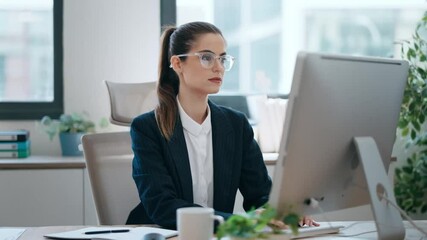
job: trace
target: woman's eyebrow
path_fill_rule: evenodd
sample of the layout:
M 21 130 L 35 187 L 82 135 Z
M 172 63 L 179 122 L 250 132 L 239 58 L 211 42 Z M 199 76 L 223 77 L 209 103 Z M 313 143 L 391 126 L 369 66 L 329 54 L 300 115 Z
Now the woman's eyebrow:
M 197 51 L 200 52 L 209 52 L 215 54 L 213 51 L 206 49 L 205 50 Z M 220 56 L 226 55 L 226 52 L 224 52 L 219 55 Z

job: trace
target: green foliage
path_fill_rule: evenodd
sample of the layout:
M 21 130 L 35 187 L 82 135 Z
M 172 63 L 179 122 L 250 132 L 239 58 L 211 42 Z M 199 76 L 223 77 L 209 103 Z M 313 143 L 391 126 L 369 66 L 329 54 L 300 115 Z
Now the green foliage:
M 300 219 L 298 215 L 294 213 L 290 213 L 283 217 L 277 216 L 276 210 L 272 207 L 268 205 L 265 205 L 262 211 L 251 210 L 245 215 L 233 215 L 222 224 L 218 228 L 216 235 L 219 240 L 226 236 L 249 239 L 268 238 L 268 235 L 272 233 L 274 234 L 278 234 L 280 229 L 276 226 L 272 224 L 271 225 L 272 221 L 279 219 L 289 226 L 293 233 L 296 234 L 298 233 L 298 224 Z M 266 227 L 270 227 L 271 231 L 266 231 Z
M 62 114 L 59 119 L 52 119 L 48 116 L 44 116 L 41 120 L 41 125 L 43 129 L 49 136 L 50 140 L 54 139 L 54 136 L 60 133 L 84 133 L 95 132 L 95 125 L 93 121 L 89 120 L 87 113 L 80 114 L 76 113 L 71 114 Z M 100 127 L 105 127 L 109 124 L 106 119 L 102 119 L 100 123 Z
M 395 193 L 397 202 L 402 209 L 409 213 L 415 213 L 419 212 L 423 213 L 427 212 L 427 204 L 424 199 L 427 199 L 427 136 L 422 127 L 425 123 L 427 111 L 427 33 L 427 12 L 425 12 L 423 17 L 417 25 L 415 32 L 412 36 L 412 40 L 402 42 L 401 53 L 403 58 L 409 62 L 409 72 L 399 119 L 398 127 L 401 131 L 401 135 L 408 139 L 406 146 L 409 149 L 416 149 L 415 153 L 407 159 L 406 163 L 401 168 L 397 168 L 395 172 Z
M 396 199 L 400 207 L 405 211 L 409 213 L 415 213 L 419 212 L 423 213 L 427 212 L 427 202 L 425 202 L 426 197 L 427 183 L 427 157 L 425 153 L 418 153 L 413 154 L 412 156 L 408 158 L 406 164 L 401 167 L 396 169 L 395 174 L 395 191 Z

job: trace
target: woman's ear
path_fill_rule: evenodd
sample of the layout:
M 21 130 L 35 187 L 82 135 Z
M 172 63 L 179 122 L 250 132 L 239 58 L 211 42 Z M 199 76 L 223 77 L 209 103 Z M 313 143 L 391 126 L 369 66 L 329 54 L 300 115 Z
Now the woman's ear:
M 181 63 L 180 58 L 176 56 L 172 56 L 170 60 L 172 69 L 176 72 L 179 73 L 181 73 Z

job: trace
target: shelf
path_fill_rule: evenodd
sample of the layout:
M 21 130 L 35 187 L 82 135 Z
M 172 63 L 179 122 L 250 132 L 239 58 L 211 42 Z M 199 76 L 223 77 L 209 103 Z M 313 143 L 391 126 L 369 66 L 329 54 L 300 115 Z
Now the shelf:
M 81 169 L 85 168 L 85 161 L 83 156 L 72 157 L 58 156 L 46 156 L 34 155 L 27 158 L 20 158 L 10 159 L 0 158 L 0 169 Z

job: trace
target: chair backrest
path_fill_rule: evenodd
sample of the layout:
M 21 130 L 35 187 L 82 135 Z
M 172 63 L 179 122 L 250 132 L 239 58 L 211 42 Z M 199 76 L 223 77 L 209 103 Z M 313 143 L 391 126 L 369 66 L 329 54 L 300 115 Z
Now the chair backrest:
M 152 111 L 150 110 L 154 109 L 158 102 L 156 92 L 156 86 L 157 82 L 128 83 L 120 83 L 105 81 L 109 93 L 111 110 L 110 121 L 111 123 L 123 126 L 130 126 L 133 118 L 145 112 Z
M 82 137 L 82 142 L 86 164 L 89 175 L 91 185 L 97 214 L 98 214 L 99 224 L 104 225 L 124 225 L 131 210 L 140 202 L 135 184 L 132 178 L 132 165 L 133 153 L 131 149 L 131 141 L 129 132 L 112 132 L 106 133 L 87 134 Z

